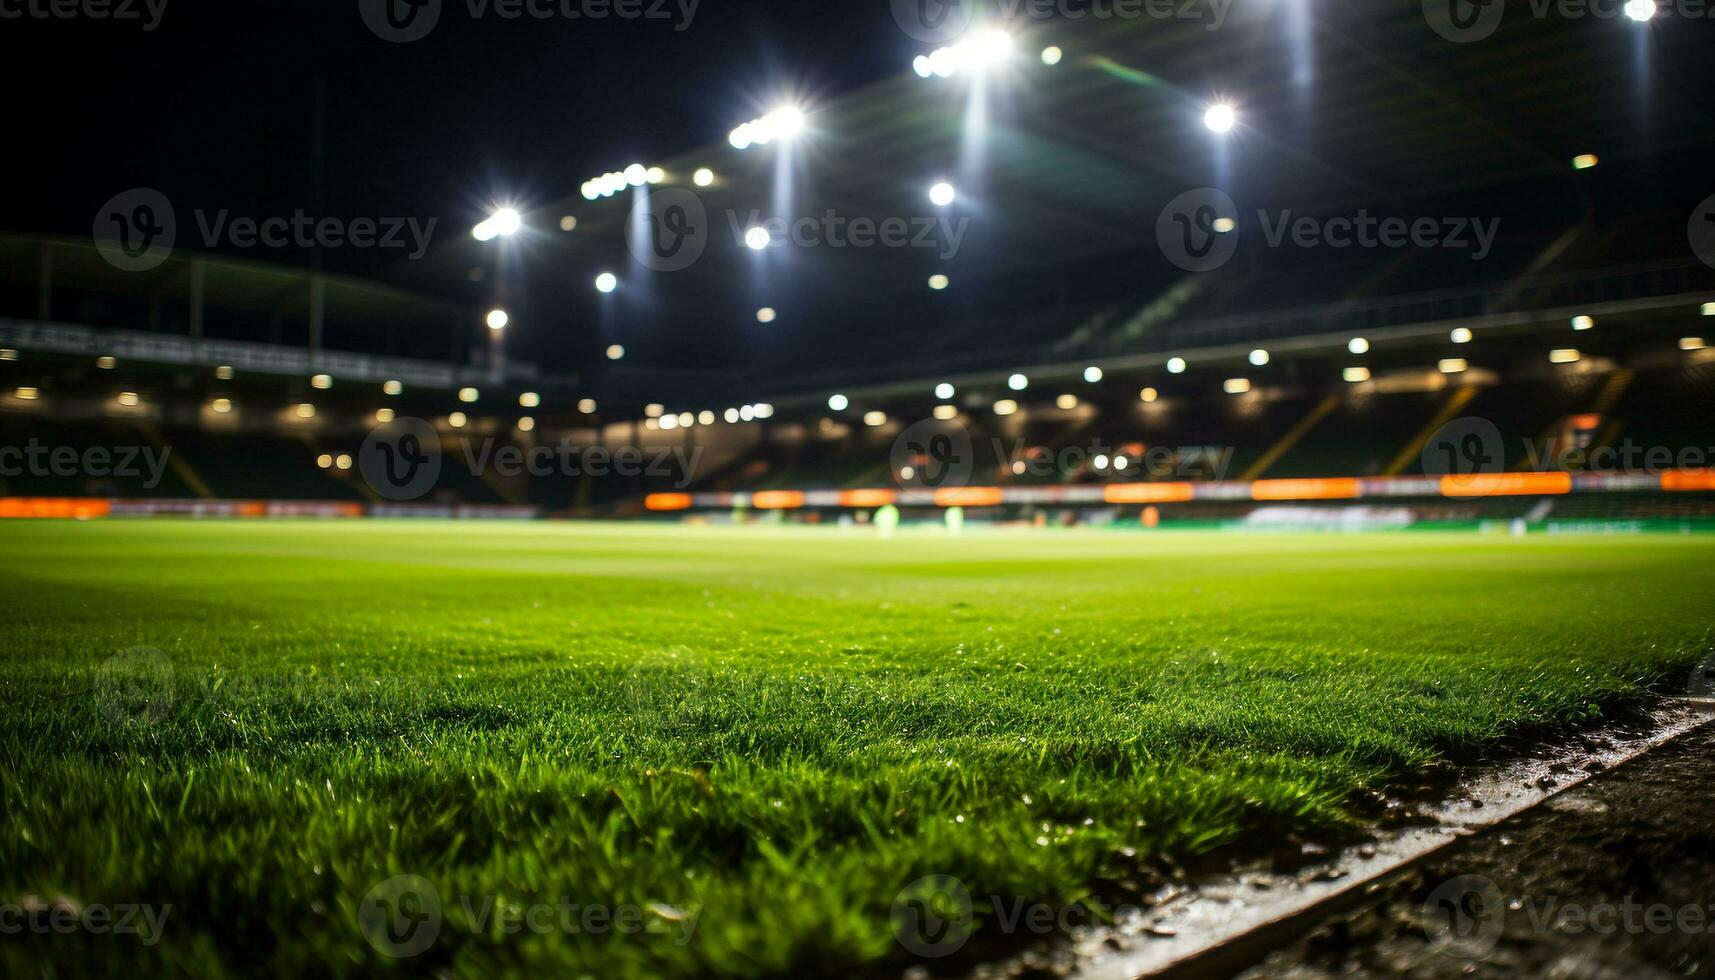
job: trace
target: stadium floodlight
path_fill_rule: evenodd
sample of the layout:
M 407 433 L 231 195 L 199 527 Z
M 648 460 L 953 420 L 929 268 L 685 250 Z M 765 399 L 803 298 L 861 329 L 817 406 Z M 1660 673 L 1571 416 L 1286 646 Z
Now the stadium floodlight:
M 517 423 L 517 427 L 520 432 L 529 432 L 533 431 L 536 425 L 534 418 L 527 416 L 520 418 Z
M 1587 315 L 1581 315 L 1571 318 L 1571 326 L 1574 331 L 1585 331 L 1593 329 L 1595 325 L 1594 318 Z
M 1093 384 L 1101 381 L 1104 376 L 1103 370 L 1097 366 L 1089 366 L 1084 370 L 1083 375 L 1085 382 Z
M 1463 344 L 1471 342 L 1473 338 L 1473 332 L 1468 328 L 1460 327 L 1453 330 L 1450 335 L 1451 341 L 1456 344 Z
M 1704 339 L 1700 337 L 1681 337 L 1678 343 L 1679 349 L 1683 351 L 1696 351 L 1705 349 L 1706 344 Z
M 1581 360 L 1581 352 L 1576 349 L 1566 348 L 1550 350 L 1549 357 L 1550 363 L 1561 364 L 1576 363 Z
M 1349 353 L 1358 354 L 1363 354 L 1368 352 L 1370 348 L 1370 343 L 1366 338 L 1360 337 L 1355 337 L 1350 340 L 1347 345 Z
M 97 358 L 95 364 L 98 369 L 107 370 L 115 369 L 117 362 L 116 357 L 104 355 Z
M 499 332 L 505 329 L 509 323 L 509 315 L 504 309 L 494 308 L 486 315 L 485 322 L 489 329 Z
M 693 175 L 693 182 L 696 186 L 703 187 L 709 186 L 714 182 L 715 176 L 713 171 L 709 168 L 704 167 L 696 170 Z
M 744 239 L 745 246 L 754 251 L 759 251 L 768 247 L 772 239 L 767 229 L 760 226 L 750 228 L 745 234 Z
M 712 425 L 716 420 L 715 412 L 706 409 L 699 412 L 697 416 L 697 423 L 704 426 Z
M 765 115 L 734 128 L 729 134 L 729 142 L 734 148 L 742 150 L 755 145 L 764 145 L 777 140 L 789 142 L 802 134 L 806 126 L 806 116 L 802 109 L 795 105 L 785 104 L 775 108 Z
M 617 277 L 609 271 L 598 274 L 594 281 L 595 288 L 602 293 L 607 294 L 614 292 L 617 289 L 618 283 Z
M 1018 403 L 1010 399 L 1002 399 L 994 403 L 993 408 L 994 413 L 998 416 L 1010 416 L 1014 414 L 1018 411 Z
M 29 401 L 37 400 L 39 397 L 39 388 L 31 386 L 20 386 L 14 390 L 14 397 L 20 400 Z
M 625 348 L 621 345 L 616 344 L 609 346 L 606 350 L 606 357 L 610 360 L 616 361 L 622 359 L 626 354 Z
M 119 393 L 116 399 L 117 403 L 121 406 L 129 408 L 137 407 L 140 403 L 140 396 L 134 392 L 125 391 Z
M 1442 374 L 1453 374 L 1462 373 L 1468 370 L 1469 365 L 1467 360 L 1463 358 L 1447 358 L 1439 360 L 1437 367 Z
M 233 367 L 229 365 L 219 365 L 215 371 L 215 377 L 219 380 L 231 380 L 235 373 Z
M 1208 107 L 1205 112 L 1203 118 L 1204 125 L 1211 131 L 1218 134 L 1224 134 L 1230 132 L 1236 124 L 1237 116 L 1235 108 L 1226 102 L 1219 102 Z
M 688 428 L 693 426 L 695 422 L 695 416 L 693 412 L 686 411 L 678 414 L 677 419 L 681 428 Z
M 845 395 L 836 393 L 829 398 L 827 403 L 830 410 L 838 412 L 846 410 L 849 406 L 849 399 Z
M 1267 350 L 1258 348 L 1251 351 L 1248 356 L 1249 363 L 1258 367 L 1267 365 L 1270 361 L 1271 357 Z
M 1056 407 L 1064 411 L 1070 411 L 1076 409 L 1079 403 L 1078 398 L 1074 395 L 1068 393 L 1059 395 L 1056 399 Z
M 1700 311 L 1702 316 L 1715 316 L 1715 302 L 1706 302 L 1701 304 Z
M 950 284 L 950 278 L 944 274 L 935 274 L 930 276 L 927 282 L 930 289 L 937 291 L 945 290 Z
M 586 398 L 579 401 L 577 407 L 579 412 L 587 415 L 596 413 L 597 408 L 597 404 L 595 400 Z
M 566 215 L 561 218 L 559 226 L 563 232 L 570 232 L 576 229 L 578 221 L 575 215 Z
M 919 77 L 928 78 L 933 74 L 933 71 L 929 57 L 924 55 L 918 55 L 913 60 L 912 64 L 913 70 Z
M 931 186 L 928 193 L 930 201 L 938 207 L 945 207 L 951 205 L 956 198 L 956 190 L 950 182 L 940 181 Z
M 1584 170 L 1594 168 L 1599 163 L 1599 159 L 1596 154 L 1586 153 L 1575 156 L 1571 162 L 1575 170 Z
M 646 418 L 659 418 L 663 416 L 665 412 L 664 406 L 658 403 L 649 403 L 644 406 L 644 414 Z
M 1008 378 L 1007 383 L 1008 388 L 1014 391 L 1022 391 L 1027 388 L 1029 382 L 1027 376 L 1021 373 L 1014 373 Z
M 1059 64 L 1063 57 L 1063 52 L 1060 47 L 1051 45 L 1043 49 L 1040 56 L 1042 63 L 1047 66 L 1053 66 Z
M 1655 17 L 1658 11 L 1656 0 L 1628 0 L 1624 8 L 1625 15 L 1635 22 L 1644 23 Z
M 316 413 L 316 408 L 313 404 L 307 403 L 301 403 L 296 406 L 295 411 L 296 416 L 300 419 L 310 419 L 314 417 Z
M 774 408 L 772 404 L 768 403 L 758 403 L 753 406 L 754 417 L 758 419 L 770 419 L 774 414 Z
M 771 307 L 762 307 L 756 313 L 756 319 L 759 323 L 766 324 L 773 323 L 777 317 L 777 311 Z
M 489 241 L 496 237 L 506 237 L 517 233 L 522 227 L 521 214 L 513 207 L 502 207 L 493 212 L 488 218 L 473 227 L 471 235 L 479 241 Z
M 1174 374 L 1180 374 L 1185 372 L 1187 368 L 1187 362 L 1182 357 L 1172 357 L 1166 363 L 1166 368 L 1169 373 Z
M 212 411 L 217 414 L 229 414 L 232 410 L 232 403 L 229 398 L 215 398 L 210 405 Z
M 1146 387 L 1140 390 L 1139 396 L 1140 400 L 1145 403 L 1153 403 L 1157 401 L 1159 397 L 1159 393 L 1157 389 L 1153 387 Z
M 453 428 L 464 428 L 468 421 L 466 413 L 455 411 L 448 416 L 448 424 Z
M 383 393 L 390 396 L 396 396 L 402 393 L 403 389 L 402 383 L 397 380 L 389 380 L 383 383 L 382 389 Z
M 19 353 L 16 349 L 8 348 L 0 348 L 0 361 L 17 361 L 19 358 Z
M 1247 393 L 1252 390 L 1252 384 L 1247 378 L 1231 378 L 1223 382 L 1223 390 L 1228 394 L 1235 395 Z
M 864 416 L 864 421 L 865 425 L 873 428 L 886 425 L 888 420 L 885 412 L 877 410 L 868 412 Z
M 981 31 L 955 44 L 937 49 L 925 59 L 913 61 L 914 70 L 923 77 L 926 66 L 929 74 L 945 78 L 968 69 L 979 72 L 988 70 L 1005 62 L 1013 51 L 1014 41 L 1009 33 L 996 28 Z
M 459 390 L 458 394 L 458 398 L 461 402 L 468 403 L 474 403 L 478 401 L 480 397 L 480 391 L 473 387 L 464 387 Z
M 954 397 L 955 391 L 955 387 L 950 383 L 943 382 L 938 384 L 935 389 L 935 395 L 938 399 L 949 400 Z
M 539 407 L 541 400 L 539 392 L 526 392 L 520 394 L 518 400 L 520 407 L 527 408 L 534 408 Z
M 666 178 L 666 172 L 662 167 L 656 166 L 651 166 L 646 169 L 646 181 L 648 184 L 655 185 L 662 183 Z
M 396 418 L 396 414 L 394 410 L 390 408 L 380 408 L 374 414 L 374 418 L 378 424 L 385 424 L 393 422 Z
M 740 420 L 746 422 L 755 420 L 755 411 L 753 406 L 749 405 L 739 407 L 738 412 Z
M 1346 367 L 1342 373 L 1343 380 L 1350 383 L 1360 383 L 1370 380 L 1371 374 L 1370 370 L 1366 367 Z
M 632 163 L 623 172 L 626 181 L 629 186 L 638 187 L 647 183 L 648 169 L 642 163 Z
M 1104 454 L 1098 454 L 1093 457 L 1092 463 L 1095 470 L 1104 471 L 1109 467 L 1109 458 Z
M 723 416 L 724 420 L 729 424 L 738 423 L 741 419 L 741 414 L 738 408 L 729 408 L 724 411 Z
M 959 413 L 955 405 L 937 405 L 933 410 L 932 414 L 935 419 L 943 421 L 947 421 L 955 419 Z
M 333 455 L 324 453 L 318 456 L 316 461 L 319 468 L 324 469 L 332 468 L 334 461 Z
M 333 380 L 329 374 L 318 374 L 311 377 L 311 386 L 316 389 L 321 390 L 326 390 L 331 388 L 333 384 Z

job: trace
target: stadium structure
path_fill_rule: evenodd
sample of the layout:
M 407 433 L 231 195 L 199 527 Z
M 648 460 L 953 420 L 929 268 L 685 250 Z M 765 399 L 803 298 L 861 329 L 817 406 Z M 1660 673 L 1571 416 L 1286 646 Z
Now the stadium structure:
M 383 512 L 576 515 L 771 513 L 819 521 L 893 500 L 917 517 L 955 500 L 977 518 L 1052 520 L 1153 520 L 1339 519 L 1326 509 L 1275 505 L 1355 500 L 1391 519 L 1707 519 L 1713 269 L 1686 241 L 1701 185 L 1672 178 L 1697 170 L 1707 131 L 1692 103 L 1663 99 L 1640 137 L 1615 60 L 1584 36 L 1539 24 L 1496 45 L 1446 45 L 1413 13 L 1378 4 L 1301 51 L 1272 42 L 1275 18 L 1251 14 L 1191 45 L 1198 24 L 1062 22 L 1014 38 L 1005 116 L 989 120 L 981 164 L 960 148 L 972 91 L 958 77 L 905 75 L 813 106 L 802 202 L 842 221 L 908 216 L 931 247 L 839 247 L 779 223 L 761 254 L 741 234 L 777 214 L 777 165 L 760 147 L 702 146 L 646 165 L 637 191 L 620 171 L 587 182 L 578 196 L 525 210 L 522 235 L 443 243 L 407 288 L 182 251 L 147 274 L 114 270 L 89 241 L 7 240 L 4 415 L 18 445 L 50 424 L 59 444 L 106 443 L 117 430 L 173 447 L 170 475 L 154 485 L 32 472 L 7 478 L 8 511 Z M 532 326 L 484 327 L 511 251 L 580 284 L 619 269 L 584 370 L 551 371 L 507 354 L 503 336 Z M 407 502 L 378 496 L 355 462 L 368 431 L 392 417 L 427 419 L 446 443 L 441 480 Z M 1207 185 L 1223 165 L 1230 170 L 1232 259 L 1203 271 L 1180 268 L 1157 241 L 1177 197 Z M 629 476 L 471 472 L 473 437 L 529 449 L 639 447 L 648 461 Z M 704 218 L 698 262 L 661 272 L 626 244 L 650 193 L 693 193 Z M 1198 80 L 1218 65 L 1245 96 L 1240 126 L 1225 135 L 1205 130 Z M 898 436 L 920 421 L 916 434 L 958 429 L 959 460 L 914 459 Z M 1500 100 L 1465 80 L 1494 78 L 1526 46 L 1535 67 Z M 1310 74 L 1323 101 L 1314 140 L 1288 123 L 1307 108 L 1304 88 L 1263 82 Z M 1283 222 L 1347 220 L 1349 238 L 1295 245 Z M 1434 234 L 1365 245 L 1365 223 L 1428 221 Z M 931 183 L 982 168 L 945 209 L 929 201 Z M 1490 421 L 1477 444 L 1443 426 L 1470 416 Z M 1686 56 L 1663 39 L 1663 63 Z

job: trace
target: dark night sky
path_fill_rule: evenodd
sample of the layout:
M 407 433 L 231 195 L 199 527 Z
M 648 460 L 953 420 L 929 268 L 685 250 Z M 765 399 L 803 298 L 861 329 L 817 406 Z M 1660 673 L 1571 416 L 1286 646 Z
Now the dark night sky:
M 435 215 L 447 230 L 467 227 L 494 196 L 512 194 L 536 203 L 576 193 L 582 180 L 623 160 L 661 158 L 718 138 L 781 87 L 816 94 L 838 93 L 902 69 L 913 51 L 879 5 L 865 3 L 705 0 L 682 33 L 669 21 L 503 20 L 491 12 L 473 21 L 466 0 L 448 0 L 440 22 L 425 40 L 387 44 L 365 28 L 354 0 L 290 3 L 283 0 L 168 0 L 159 28 L 147 33 L 134 24 L 27 18 L 0 22 L 1 59 L 11 98 L 6 230 L 87 236 L 94 211 L 114 193 L 137 185 L 160 188 L 179 206 L 264 216 L 318 208 L 311 149 L 314 84 L 320 76 L 326 91 L 326 184 L 318 209 L 330 215 Z M 348 249 L 326 258 L 329 268 L 364 273 L 377 255 Z

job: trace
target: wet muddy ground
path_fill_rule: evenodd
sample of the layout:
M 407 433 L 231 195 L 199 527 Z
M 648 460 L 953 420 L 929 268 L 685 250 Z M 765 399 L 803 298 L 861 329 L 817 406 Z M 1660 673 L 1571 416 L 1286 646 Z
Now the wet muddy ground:
M 1361 976 L 1440 978 L 1543 976 L 1595 980 L 1665 977 L 1715 977 L 1715 726 L 1707 726 L 1601 775 L 1499 825 L 1462 840 L 1403 873 L 1370 886 L 1361 899 L 1303 929 L 1300 938 L 1238 975 L 1245 980 Z

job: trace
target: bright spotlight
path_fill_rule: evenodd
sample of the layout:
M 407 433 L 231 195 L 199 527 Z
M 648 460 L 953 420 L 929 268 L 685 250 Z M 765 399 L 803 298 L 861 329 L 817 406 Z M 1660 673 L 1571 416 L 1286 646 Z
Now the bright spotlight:
M 1041 60 L 1044 65 L 1051 66 L 1059 64 L 1063 57 L 1063 52 L 1061 48 L 1057 46 L 1048 46 L 1041 51 Z
M 927 56 L 919 55 L 913 59 L 912 66 L 914 71 L 919 77 L 926 78 L 930 77 L 933 73 L 933 71 L 930 60 Z
M 1000 62 L 1009 56 L 1013 47 L 1013 38 L 1001 29 L 990 29 L 981 33 L 969 43 L 970 60 L 978 67 L 985 67 Z
M 953 203 L 956 197 L 956 190 L 952 184 L 945 181 L 934 183 L 929 190 L 929 197 L 932 203 L 939 207 L 946 207 Z
M 1085 369 L 1083 373 L 1084 380 L 1088 383 L 1098 383 L 1104 378 L 1104 372 L 1100 367 L 1094 366 L 1090 366 Z
M 478 401 L 480 397 L 480 391 L 473 387 L 464 387 L 459 390 L 458 394 L 458 398 L 461 402 L 468 403 L 474 403 Z
M 609 346 L 606 350 L 606 357 L 610 360 L 617 361 L 624 357 L 626 352 L 624 347 L 618 344 Z
M 1018 410 L 1018 405 L 1016 401 L 1009 399 L 1003 399 L 994 403 L 993 408 L 994 413 L 999 416 L 1009 416 L 1015 414 Z
M 595 278 L 594 283 L 597 290 L 605 294 L 614 292 L 618 284 L 617 276 L 609 272 L 603 272 Z
M 662 183 L 666 177 L 666 173 L 664 169 L 658 166 L 653 166 L 646 169 L 646 182 L 652 185 Z
M 1587 315 L 1580 315 L 1572 318 L 1571 323 L 1572 329 L 1576 331 L 1586 331 L 1591 329 L 1595 326 L 1595 322 L 1593 318 Z
M 1453 343 L 1458 344 L 1470 343 L 1473 338 L 1473 332 L 1468 328 L 1460 327 L 1451 331 L 1450 338 Z
M 758 310 L 756 314 L 756 318 L 759 323 L 766 324 L 774 322 L 777 317 L 777 313 L 775 309 L 771 307 L 763 307 Z
M 1441 373 L 1448 374 L 1462 373 L 1468 370 L 1469 364 L 1465 358 L 1445 358 L 1438 361 L 1438 369 Z
M 938 384 L 935 389 L 935 394 L 938 399 L 948 400 L 954 397 L 955 389 L 952 384 L 943 382 Z
M 849 401 L 847 397 L 842 394 L 834 394 L 829 398 L 827 403 L 830 410 L 838 412 L 846 410 L 849 406 Z
M 939 291 L 944 290 L 949 286 L 950 282 L 949 277 L 943 274 L 935 274 L 928 278 L 928 286 L 933 290 Z
M 715 176 L 712 170 L 708 168 L 698 168 L 693 175 L 693 181 L 696 186 L 703 187 L 709 186 L 713 183 Z
M 1370 348 L 1369 342 L 1366 338 L 1360 337 L 1354 337 L 1348 343 L 1348 352 L 1355 354 L 1363 354 L 1368 352 Z
M 1263 349 L 1256 349 L 1249 352 L 1248 359 L 1251 364 L 1255 366 L 1266 366 L 1270 361 L 1270 356 L 1269 352 Z
M 744 239 L 745 245 L 752 250 L 759 251 L 765 248 L 770 244 L 771 236 L 765 228 L 759 226 L 750 228 L 746 233 Z
M 772 137 L 784 140 L 792 140 L 802 133 L 805 127 L 805 117 L 803 111 L 797 107 L 788 105 L 777 108 L 763 119 L 769 125 Z
M 1252 384 L 1247 378 L 1231 378 L 1223 382 L 1223 389 L 1227 394 L 1236 395 L 1248 393 L 1252 390 Z
M 1159 393 L 1157 389 L 1153 387 L 1146 387 L 1140 390 L 1139 397 L 1142 402 L 1147 403 L 1153 403 L 1157 401 L 1159 397 Z
M 1166 363 L 1166 368 L 1169 373 L 1176 374 L 1184 373 L 1187 368 L 1187 363 L 1182 357 L 1172 357 Z
M 1358 366 L 1345 368 L 1342 373 L 1343 380 L 1349 383 L 1362 383 L 1370 380 L 1371 372 L 1367 367 Z
M 494 230 L 498 235 L 507 236 L 517 233 L 521 228 L 522 222 L 520 213 L 515 208 L 508 207 L 497 210 L 490 219 L 494 222 Z
M 1584 170 L 1593 168 L 1598 165 L 1599 159 L 1596 154 L 1588 153 L 1576 155 L 1571 162 L 1575 170 Z
M 505 310 L 496 308 L 490 311 L 485 318 L 485 322 L 490 329 L 496 331 L 500 331 L 505 329 L 509 322 L 509 315 Z
M 626 181 L 629 185 L 634 187 L 641 186 L 648 181 L 648 170 L 643 164 L 635 163 L 626 168 L 623 173 Z
M 1652 19 L 1657 13 L 1657 5 L 1655 0 L 1628 0 L 1624 8 L 1625 15 L 1635 22 L 1646 22 Z
M 1025 390 L 1028 386 L 1028 377 L 1021 373 L 1015 373 L 1008 378 L 1007 384 L 1009 388 L 1014 391 L 1020 391 Z
M 1203 119 L 1205 125 L 1210 131 L 1221 134 L 1229 132 L 1234 128 L 1237 118 L 1235 109 L 1231 105 L 1224 103 L 1216 103 L 1208 108 L 1205 113 Z

